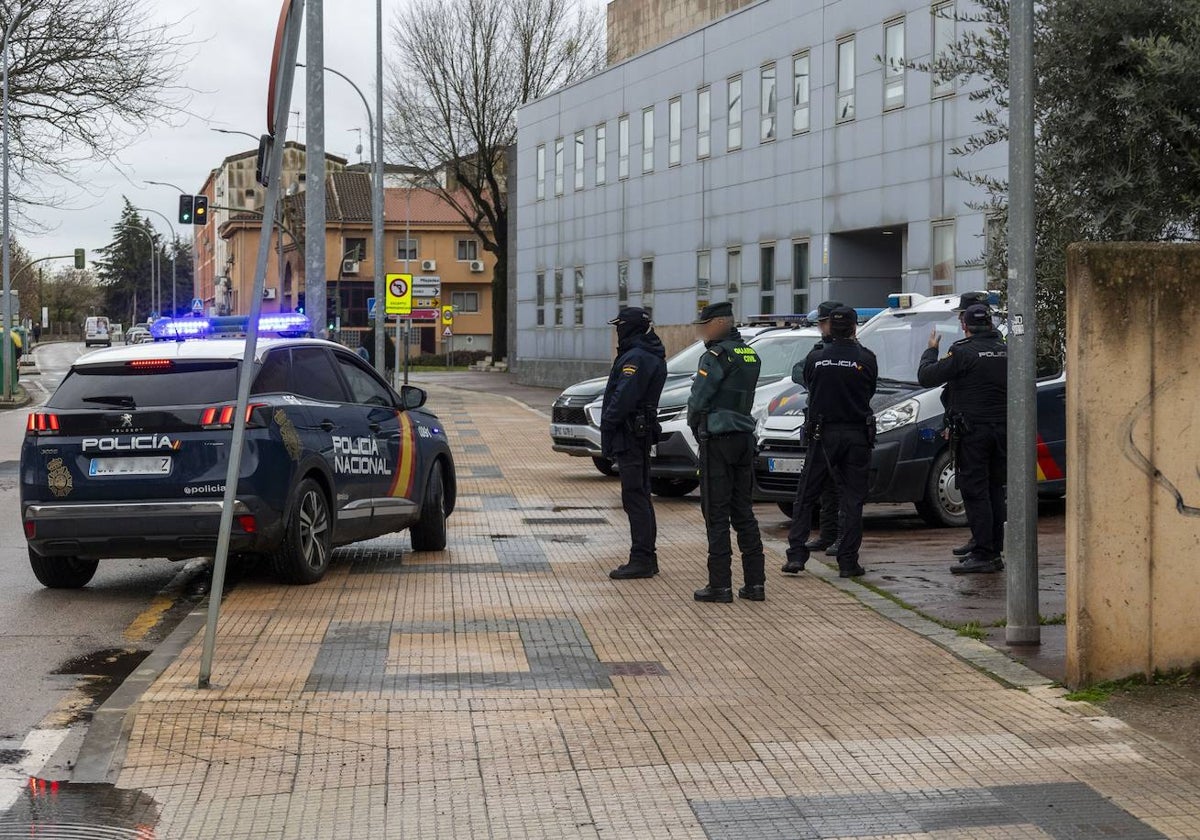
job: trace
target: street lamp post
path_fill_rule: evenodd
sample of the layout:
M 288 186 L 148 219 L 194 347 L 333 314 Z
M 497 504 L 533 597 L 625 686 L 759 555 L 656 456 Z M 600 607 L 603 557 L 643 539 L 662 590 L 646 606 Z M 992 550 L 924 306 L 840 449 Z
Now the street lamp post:
M 22 10 L 20 3 L 13 6 L 1 49 L 3 54 L 2 113 L 0 120 L 3 124 L 2 161 L 3 170 L 2 183 L 3 196 L 2 202 L 3 245 L 2 250 L 3 310 L 3 338 L 2 342 L 3 377 L 3 398 L 7 401 L 13 399 L 11 372 L 14 361 L 12 354 L 11 332 L 12 326 L 11 283 L 11 258 L 9 206 L 9 60 L 11 36 Z
M 151 255 L 150 261 L 151 275 L 151 283 L 152 289 L 156 282 L 156 271 L 157 255 L 153 237 L 144 227 L 130 223 L 119 226 L 129 230 L 135 230 L 146 236 L 150 245 Z M 136 306 L 133 315 L 134 323 L 136 323 Z
M 172 301 L 172 317 L 175 317 L 178 311 L 176 296 L 176 253 L 178 242 L 178 237 L 172 224 L 167 216 L 155 210 L 144 208 L 133 208 L 141 212 L 148 212 L 153 213 L 164 219 L 172 233 L 173 241 L 173 246 L 171 255 L 172 271 L 172 285 L 171 289 Z M 158 291 L 160 310 L 162 305 L 161 287 Z

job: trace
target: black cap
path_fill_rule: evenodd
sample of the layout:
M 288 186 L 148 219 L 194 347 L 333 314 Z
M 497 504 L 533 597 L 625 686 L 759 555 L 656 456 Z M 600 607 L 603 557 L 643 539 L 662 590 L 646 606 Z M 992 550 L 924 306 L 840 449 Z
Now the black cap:
M 620 326 L 628 324 L 638 324 L 643 325 L 648 328 L 652 320 L 650 312 L 648 310 L 638 307 L 622 307 L 616 317 L 608 322 L 611 326 Z
M 831 331 L 836 335 L 843 336 L 848 336 L 852 334 L 858 320 L 857 312 L 851 308 L 843 306 L 839 306 L 831 312 L 829 318 Z
M 834 300 L 830 300 L 820 303 L 817 309 L 818 317 L 818 321 L 824 320 L 828 319 L 833 311 L 844 306 L 842 302 Z
M 984 305 L 979 304 L 975 304 L 966 308 L 963 312 L 961 317 L 964 323 L 967 327 L 989 327 L 993 325 L 991 316 L 988 308 Z
M 981 305 L 986 308 L 989 304 L 989 297 L 987 292 L 980 291 L 961 293 L 959 304 L 953 311 L 958 312 L 966 311 L 970 307 L 974 305 Z
M 707 323 L 716 318 L 728 317 L 733 318 L 733 307 L 731 302 L 725 301 L 712 303 L 703 308 L 696 319 L 693 323 L 698 325 Z

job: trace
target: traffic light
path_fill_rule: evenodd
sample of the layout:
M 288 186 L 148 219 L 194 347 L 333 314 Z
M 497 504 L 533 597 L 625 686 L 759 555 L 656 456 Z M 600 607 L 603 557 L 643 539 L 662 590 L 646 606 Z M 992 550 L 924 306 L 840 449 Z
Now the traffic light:
M 74 251 L 74 266 L 76 270 L 84 270 L 86 267 L 86 251 L 82 248 L 76 248 Z
M 194 210 L 193 219 L 195 225 L 208 225 L 208 197 L 204 195 L 198 195 L 194 197 Z
M 179 198 L 179 212 L 178 219 L 180 224 L 193 224 L 194 201 L 194 197 L 190 195 L 181 195 Z

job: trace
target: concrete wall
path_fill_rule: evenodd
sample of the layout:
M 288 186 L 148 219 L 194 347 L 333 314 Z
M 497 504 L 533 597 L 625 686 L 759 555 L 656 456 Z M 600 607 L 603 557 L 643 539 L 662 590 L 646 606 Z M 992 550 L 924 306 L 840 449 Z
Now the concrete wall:
M 692 30 L 718 17 L 748 4 L 754 0 L 611 0 L 607 8 L 607 39 L 609 64 L 619 62 Z
M 1068 256 L 1068 377 L 1067 680 L 1072 687 L 1139 674 L 1192 667 L 1200 662 L 1200 576 L 1196 570 L 1200 551 L 1200 362 L 1200 245 L 1122 244 L 1073 245 Z

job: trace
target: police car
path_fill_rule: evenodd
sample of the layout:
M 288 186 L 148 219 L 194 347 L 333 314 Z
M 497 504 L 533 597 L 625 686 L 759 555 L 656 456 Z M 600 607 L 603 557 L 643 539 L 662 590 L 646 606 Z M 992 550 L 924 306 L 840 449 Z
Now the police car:
M 245 347 L 243 338 L 220 338 L 221 332 L 240 329 L 237 319 L 184 319 L 153 324 L 154 342 L 94 352 L 78 359 L 51 398 L 29 416 L 20 462 L 20 508 L 33 573 L 47 587 L 72 588 L 88 584 L 101 559 L 144 557 L 186 558 L 214 554 L 232 435 L 238 376 Z M 333 547 L 408 529 L 415 551 L 444 550 L 447 522 L 456 498 L 455 466 L 439 418 L 424 408 L 426 393 L 408 385 L 398 395 L 361 359 L 341 345 L 300 336 L 309 331 L 303 315 L 267 315 L 259 323 L 264 339 L 258 342 L 242 466 L 234 512 L 231 553 L 268 557 L 275 572 L 288 583 L 313 584 L 326 573 Z
M 876 416 L 877 438 L 869 473 L 869 501 L 914 503 L 919 514 L 932 525 L 958 527 L 966 524 L 965 508 L 956 480 L 948 445 L 941 435 L 943 424 L 942 387 L 924 388 L 916 382 L 919 361 L 932 329 L 943 335 L 942 348 L 963 337 L 956 312 L 959 296 L 924 297 L 918 294 L 890 295 L 889 306 L 859 330 L 858 339 L 878 356 L 879 383 L 872 407 Z M 807 393 L 798 385 L 775 396 L 759 429 L 759 449 L 755 465 L 755 490 L 757 499 L 777 501 L 782 512 L 790 516 L 807 449 L 802 433 Z M 1065 377 L 1060 371 L 1037 382 L 1039 494 L 1050 498 L 1065 493 Z M 992 305 L 999 304 L 999 294 L 989 293 Z

